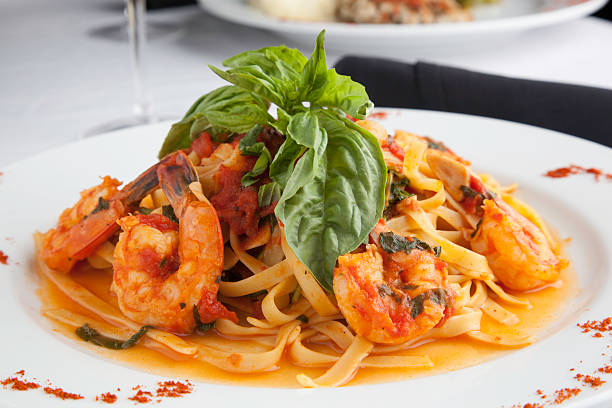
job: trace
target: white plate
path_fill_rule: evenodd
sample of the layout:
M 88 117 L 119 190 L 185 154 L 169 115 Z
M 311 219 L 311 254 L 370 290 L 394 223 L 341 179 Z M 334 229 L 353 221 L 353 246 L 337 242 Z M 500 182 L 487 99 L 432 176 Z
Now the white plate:
M 608 317 L 612 308 L 611 229 L 612 183 L 605 181 L 595 182 L 591 176 L 575 176 L 565 179 L 552 179 L 541 176 L 545 171 L 572 163 L 612 170 L 612 150 L 596 144 L 542 129 L 503 121 L 455 114 L 410 110 L 387 110 L 391 112 L 384 122 L 389 128 L 403 128 L 442 140 L 459 153 L 473 162 L 476 170 L 490 172 L 502 182 L 516 181 L 520 186 L 519 193 L 566 237 L 572 237 L 569 253 L 579 276 L 580 295 L 569 303 L 567 311 L 554 325 L 543 332 L 541 341 L 529 347 L 510 352 L 499 358 L 476 366 L 444 374 L 401 382 L 364 386 L 349 386 L 339 389 L 297 390 L 227 386 L 197 383 L 193 394 L 179 399 L 165 399 L 159 406 L 257 406 L 265 404 L 270 407 L 329 406 L 370 406 L 375 401 L 380 406 L 418 404 L 432 408 L 447 406 L 450 399 L 456 406 L 497 407 L 540 400 L 534 391 L 541 389 L 548 394 L 559 388 L 579 385 L 572 377 L 577 372 L 588 374 L 610 360 L 610 334 L 599 340 L 580 332 L 575 322 Z M 32 262 L 34 251 L 31 235 L 34 230 L 46 230 L 54 224 L 61 210 L 73 204 L 81 189 L 98 183 L 98 176 L 109 174 L 129 181 L 152 163 L 169 124 L 157 124 L 108 134 L 74 143 L 46 152 L 4 168 L 0 177 L 0 249 L 9 255 L 9 266 L 0 265 L 0 377 L 4 378 L 21 369 L 40 380 L 49 379 L 57 386 L 87 396 L 81 401 L 62 401 L 44 394 L 41 390 L 21 392 L 0 389 L 0 407 L 53 406 L 101 406 L 93 400 L 95 395 L 121 387 L 120 402 L 131 405 L 129 387 L 138 384 L 153 386 L 161 378 L 101 358 L 81 345 L 52 332 L 50 323 L 39 314 L 40 303 L 35 294 L 36 284 Z M 598 390 L 587 389 L 563 407 L 600 406 L 605 401 L 612 405 L 612 377 Z
M 513 35 L 531 29 L 556 24 L 588 15 L 602 7 L 608 0 L 499 0 L 498 4 L 477 6 L 473 9 L 474 21 L 462 23 L 446 23 L 411 25 L 377 24 L 350 24 L 335 22 L 307 22 L 285 21 L 266 15 L 248 4 L 246 0 L 199 0 L 200 5 L 210 13 L 223 19 L 239 24 L 276 32 L 311 49 L 316 35 L 323 29 L 327 29 L 326 48 L 330 50 L 368 54 L 387 55 L 391 52 L 402 52 L 403 56 L 414 57 L 450 53 L 458 53 L 490 46 L 504 40 L 512 39 Z

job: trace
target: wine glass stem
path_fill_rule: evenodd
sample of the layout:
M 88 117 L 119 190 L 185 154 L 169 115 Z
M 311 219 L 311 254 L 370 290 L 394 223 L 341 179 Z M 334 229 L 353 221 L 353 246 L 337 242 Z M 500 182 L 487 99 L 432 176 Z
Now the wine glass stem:
M 146 82 L 146 32 L 146 0 L 127 0 L 128 36 L 132 64 L 133 86 L 134 95 L 133 110 L 135 115 L 145 117 L 150 117 L 151 113 L 151 101 Z

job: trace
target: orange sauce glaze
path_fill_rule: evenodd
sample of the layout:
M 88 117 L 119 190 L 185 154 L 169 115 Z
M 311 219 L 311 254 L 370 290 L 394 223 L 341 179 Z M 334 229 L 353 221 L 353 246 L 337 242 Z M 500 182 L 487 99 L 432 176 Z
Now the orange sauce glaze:
M 74 340 L 74 347 L 84 347 L 94 351 L 102 358 L 107 359 L 151 373 L 211 383 L 270 387 L 299 388 L 294 376 L 300 373 L 315 377 L 323 373 L 324 369 L 296 367 L 283 358 L 278 369 L 270 372 L 243 375 L 228 373 L 207 364 L 193 360 L 176 361 L 166 356 L 138 345 L 131 349 L 118 351 L 105 349 L 84 342 L 76 336 L 72 327 L 52 321 L 53 330 Z M 360 369 L 349 385 L 367 384 L 401 380 L 441 373 L 475 365 L 510 352 L 515 349 L 482 343 L 462 336 L 456 338 L 439 340 L 405 351 L 404 355 L 428 355 L 434 363 L 434 368 L 407 369 L 403 368 L 383 369 Z M 517 336 L 537 334 L 555 321 L 563 310 L 562 306 L 578 293 L 576 273 L 569 267 L 562 274 L 560 288 L 549 287 L 533 293 L 519 295 L 529 299 L 534 308 L 528 310 L 504 305 L 509 310 L 515 313 L 520 319 L 519 325 L 508 327 L 500 324 L 485 315 L 482 321 L 482 330 L 487 333 L 496 333 L 502 336 Z M 71 273 L 72 278 L 109 303 L 117 305 L 111 290 L 112 270 L 95 270 L 84 264 Z M 63 308 L 95 318 L 92 314 L 69 299 L 41 275 L 38 293 L 44 308 Z M 187 340 L 221 348 L 228 348 L 228 340 L 213 332 L 202 335 L 186 336 Z M 233 345 L 237 344 L 246 351 L 264 351 L 265 347 L 251 341 L 232 340 Z

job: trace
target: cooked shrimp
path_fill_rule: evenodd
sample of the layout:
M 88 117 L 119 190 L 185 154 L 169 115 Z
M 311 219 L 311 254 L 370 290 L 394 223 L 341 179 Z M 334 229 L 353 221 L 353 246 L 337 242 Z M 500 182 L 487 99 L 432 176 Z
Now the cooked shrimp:
M 495 198 L 483 201 L 484 211 L 480 226 L 471 240 L 471 246 L 473 250 L 485 256 L 496 277 L 508 288 L 519 291 L 530 290 L 558 280 L 560 273 L 568 264 L 566 260 L 556 255 L 549 245 L 543 232 L 527 219 L 499 198 Z
M 339 257 L 338 264 L 334 271 L 334 292 L 343 315 L 355 332 L 376 343 L 398 344 L 419 337 L 438 325 L 441 325 L 452 312 L 455 295 L 447 283 L 447 265 L 430 251 L 421 249 L 403 250 L 388 253 L 381 248 L 380 233 L 392 234 L 395 239 L 402 239 L 410 243 L 410 238 L 395 236 L 380 222 L 371 235 L 372 244 L 366 246 L 365 252 L 344 255 Z
M 66 273 L 70 271 L 76 262 L 84 259 L 95 252 L 97 248 L 118 230 L 117 220 L 129 211 L 158 185 L 157 172 L 158 163 L 147 170 L 121 190 L 116 189 L 121 183 L 115 179 L 105 176 L 101 184 L 81 192 L 81 198 L 73 207 L 63 211 L 59 218 L 56 229 L 52 229 L 44 234 L 41 252 L 41 256 L 45 263 L 52 269 Z
M 158 214 L 127 216 L 118 220 L 122 230 L 115 251 L 114 272 L 112 289 L 117 296 L 119 307 L 124 314 L 138 323 L 149 325 L 179 334 L 192 333 L 196 326 L 195 315 L 196 310 L 202 323 L 210 323 L 221 317 L 236 321 L 236 315 L 225 308 L 216 298 L 223 265 L 223 241 L 220 224 L 215 210 L 208 200 L 199 201 L 189 189 L 189 184 L 197 181 L 197 176 L 187 157 L 182 152 L 158 168 L 159 183 L 172 206 L 179 221 L 178 225 L 163 215 Z
M 475 230 L 470 236 L 471 248 L 476 252 L 485 256 L 496 277 L 508 288 L 519 291 L 530 290 L 558 280 L 561 271 L 567 266 L 568 262 L 555 253 L 545 235 L 538 227 L 492 192 L 488 191 L 481 179 L 466 166 L 442 153 L 430 151 L 427 157 L 430 168 L 443 183 L 452 197 L 460 203 L 467 217 L 475 217 L 478 223 Z

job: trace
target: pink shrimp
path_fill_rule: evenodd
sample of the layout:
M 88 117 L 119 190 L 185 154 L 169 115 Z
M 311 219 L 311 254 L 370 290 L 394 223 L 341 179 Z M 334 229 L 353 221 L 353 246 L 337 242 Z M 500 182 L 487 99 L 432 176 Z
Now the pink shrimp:
M 171 204 L 178 219 L 178 225 L 160 214 L 128 216 L 119 220 L 122 230 L 115 252 L 113 290 L 117 296 L 119 306 L 124 314 L 137 322 L 180 334 L 192 333 L 196 325 L 196 316 L 203 323 L 210 323 L 221 317 L 236 321 L 236 315 L 225 308 L 216 298 L 223 265 L 223 241 L 220 224 L 215 209 L 207 199 L 198 200 L 190 190 L 188 185 L 198 181 L 196 172 L 185 155 L 181 152 L 158 168 L 160 185 Z
M 536 225 L 505 202 L 496 194 L 488 190 L 483 182 L 469 167 L 452 157 L 441 152 L 430 150 L 427 156 L 428 163 L 433 172 L 444 184 L 447 191 L 462 207 L 468 217 L 476 217 L 479 224 L 470 237 L 471 248 L 476 252 L 485 256 L 494 274 L 507 288 L 519 291 L 530 290 L 558 280 L 561 271 L 568 265 L 568 261 L 559 256 L 551 247 L 544 233 Z
M 433 251 L 417 248 L 386 251 L 381 240 L 386 238 L 406 243 L 417 242 L 414 238 L 398 236 L 390 232 L 381 220 L 370 236 L 373 244 L 367 245 L 365 252 L 348 254 L 339 257 L 338 264 L 334 271 L 334 292 L 343 315 L 355 332 L 376 343 L 396 344 L 408 341 L 426 333 L 434 327 L 443 323 L 452 313 L 455 295 L 447 281 L 447 265 L 434 255 Z
M 70 271 L 75 263 L 86 258 L 95 252 L 98 247 L 112 236 L 118 229 L 117 220 L 135 208 L 138 202 L 158 186 L 157 167 L 166 159 L 150 168 L 133 181 L 120 190 L 116 188 L 122 183 L 108 176 L 104 177 L 101 184 L 83 191 L 80 200 L 71 208 L 64 210 L 60 216 L 56 228 L 50 230 L 43 235 L 43 241 L 41 251 L 41 256 L 45 263 L 52 269 L 66 273 Z

